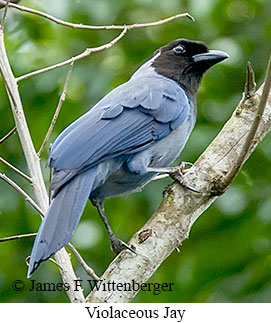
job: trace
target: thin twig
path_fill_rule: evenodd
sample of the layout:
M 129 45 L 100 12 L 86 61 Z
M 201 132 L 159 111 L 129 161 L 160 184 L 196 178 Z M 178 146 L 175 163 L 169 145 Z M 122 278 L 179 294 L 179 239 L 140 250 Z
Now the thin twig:
M 4 163 L 6 165 L 16 172 L 21 176 L 26 179 L 26 180 L 32 184 L 32 179 L 27 175 L 11 164 L 1 157 L 0 158 L 0 162 Z
M 86 57 L 95 52 L 99 52 L 110 48 L 115 44 L 126 34 L 127 30 L 125 27 L 124 30 L 115 38 L 110 42 L 95 48 L 88 48 L 82 53 L 69 59 L 59 63 L 32 72 L 21 76 L 16 79 L 17 82 L 19 82 L 26 79 L 31 77 L 54 69 L 60 67 L 64 66 L 81 59 Z
M 2 238 L 0 238 L 0 242 L 3 242 L 10 241 L 23 238 L 32 237 L 36 236 L 38 234 L 36 233 L 29 233 L 27 234 L 22 234 L 8 237 Z
M 0 173 L 0 178 L 2 179 L 14 188 L 22 195 L 23 195 L 25 199 L 30 205 L 34 207 L 39 214 L 43 217 L 45 216 L 44 212 L 41 209 L 33 200 L 25 191 L 12 180 L 9 177 L 2 173 Z
M 82 53 L 76 56 L 64 61 L 51 66 L 34 71 L 21 76 L 17 77 L 16 81 L 19 82 L 26 79 L 31 77 L 51 70 L 56 68 L 61 67 L 86 57 L 95 52 L 102 51 L 111 47 L 117 42 L 125 35 L 127 31 L 132 29 L 146 27 L 156 26 L 164 24 L 181 17 L 187 17 L 194 21 L 193 17 L 187 13 L 182 14 L 178 14 L 165 19 L 150 23 L 139 24 L 127 25 L 129 26 L 123 25 L 101 26 L 88 26 L 80 24 L 74 24 L 65 22 L 57 19 L 49 15 L 31 9 L 31 13 L 34 13 L 40 15 L 58 23 L 75 28 L 92 29 L 118 29 L 122 30 L 121 34 L 114 39 L 108 43 L 95 48 L 88 48 Z M 18 5 L 11 5 L 14 7 L 21 10 Z
M 3 31 L 4 31 L 4 25 L 6 20 L 7 14 L 9 3 L 10 0 L 7 0 L 5 4 L 5 7 L 3 16 L 0 29 Z
M 99 30 L 121 30 L 125 29 L 124 25 L 99 26 L 91 25 L 87 25 L 68 22 L 57 18 L 44 12 L 33 9 L 19 5 L 13 4 L 11 2 L 9 6 L 28 13 L 37 15 L 47 19 L 57 24 L 76 29 Z M 190 14 L 186 13 L 181 13 L 183 14 L 178 14 L 161 20 L 150 23 L 146 23 L 127 25 L 126 28 L 129 30 L 137 28 L 143 28 L 152 26 L 156 26 L 167 23 L 171 21 L 182 17 L 186 17 L 193 21 L 194 21 L 194 19 Z M 0 0 L 1 5 L 7 3 L 5 2 L 7 1 Z
M 1 144 L 5 141 L 13 134 L 16 132 L 16 126 L 10 130 L 5 136 L 0 139 L 0 144 Z
M 246 141 L 242 148 L 242 150 L 238 158 L 234 164 L 233 168 L 232 168 L 227 177 L 227 181 L 228 185 L 232 182 L 233 178 L 234 178 L 241 168 L 246 159 L 246 157 L 249 151 L 254 138 L 258 128 L 264 112 L 271 86 L 271 55 L 270 55 L 266 72 L 265 76 L 264 85 L 257 113 L 253 123 L 247 136 Z
M 101 279 L 97 276 L 93 269 L 87 264 L 75 247 L 70 243 L 68 243 L 67 246 L 75 256 L 86 272 L 87 274 L 97 280 Z
M 64 85 L 63 90 L 59 99 L 59 101 L 57 107 L 50 125 L 42 144 L 37 154 L 40 158 L 40 156 L 45 146 L 49 139 L 52 132 L 57 119 L 62 106 L 66 98 L 67 91 L 68 85 L 74 62 L 75 61 L 72 61 L 69 67 L 69 68 L 65 81 Z

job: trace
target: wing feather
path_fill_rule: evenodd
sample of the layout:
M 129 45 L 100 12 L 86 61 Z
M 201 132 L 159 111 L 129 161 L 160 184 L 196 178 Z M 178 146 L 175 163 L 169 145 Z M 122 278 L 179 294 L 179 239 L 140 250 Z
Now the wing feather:
M 184 123 L 188 116 L 192 104 L 181 87 L 176 82 L 166 78 L 157 77 L 141 78 L 137 77 L 118 87 L 107 95 L 90 110 L 64 130 L 56 140 L 51 150 L 48 163 L 56 172 L 64 171 L 60 177 L 65 177 L 69 179 L 77 173 L 87 168 L 89 168 L 106 159 L 119 156 L 123 154 L 130 154 L 140 150 L 164 138 L 174 129 Z

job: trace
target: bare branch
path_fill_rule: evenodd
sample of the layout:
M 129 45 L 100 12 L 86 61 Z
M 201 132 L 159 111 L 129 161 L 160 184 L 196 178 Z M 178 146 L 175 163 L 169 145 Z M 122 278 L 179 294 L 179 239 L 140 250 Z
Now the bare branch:
M 34 190 L 40 205 L 42 209 L 46 210 L 48 206 L 48 200 L 45 186 L 43 180 L 42 173 L 40 167 L 39 160 L 37 157 L 31 138 L 26 121 L 18 89 L 18 87 L 7 58 L 4 42 L 4 36 L 2 31 L 0 28 L 0 71 L 2 75 L 5 82 L 9 97 L 16 126 L 18 133 L 24 152 L 27 162 L 30 173 L 33 183 Z
M 8 237 L 2 238 L 0 238 L 0 242 L 4 242 L 20 239 L 22 238 L 33 237 L 37 235 L 37 233 L 29 233 L 27 234 L 22 234 Z
M 25 191 L 13 181 L 8 177 L 5 174 L 1 173 L 0 174 L 0 178 L 2 179 L 14 188 L 22 195 L 24 196 L 25 200 L 31 204 L 42 217 L 45 215 L 41 208 L 37 205 Z
M 1 144 L 5 141 L 13 134 L 16 132 L 16 127 L 15 127 L 11 129 L 5 136 L 0 139 L 0 144 Z
M 7 12 L 10 0 L 7 0 L 6 2 L 3 16 L 0 29 L 3 30 L 4 30 L 4 26 L 7 15 Z
M 135 24 L 125 26 L 125 25 L 98 26 L 80 24 L 68 22 L 57 18 L 44 12 L 29 8 L 23 6 L 10 3 L 10 5 L 9 6 L 28 13 L 37 15 L 47 19 L 57 24 L 76 29 L 99 30 L 122 30 L 126 28 L 129 30 L 137 28 L 142 28 L 161 25 L 172 21 L 176 19 L 186 17 L 193 21 L 194 21 L 194 19 L 189 13 L 185 13 L 179 14 L 157 21 L 149 23 Z M 1 4 L 5 5 L 6 1 L 0 0 L 0 4 Z
M 70 242 L 67 246 L 75 256 L 86 272 L 87 274 L 97 280 L 101 279 L 96 275 L 96 274 L 92 268 L 88 265 L 77 250 Z
M 76 28 L 91 29 L 120 29 L 122 30 L 121 34 L 114 39 L 108 43 L 95 48 L 88 48 L 82 53 L 69 59 L 64 61 L 26 74 L 21 76 L 17 77 L 17 82 L 24 80 L 31 77 L 54 69 L 60 67 L 64 66 L 71 63 L 84 58 L 95 52 L 103 51 L 110 48 L 122 38 L 126 33 L 129 30 L 137 28 L 157 26 L 167 23 L 181 17 L 187 17 L 194 21 L 193 17 L 187 13 L 182 14 L 178 14 L 165 19 L 150 23 L 139 24 L 127 25 L 129 26 L 124 25 L 120 25 L 116 26 L 117 25 L 107 26 L 88 26 L 80 24 L 73 24 L 64 22 L 42 12 L 30 9 L 27 9 L 27 12 L 29 12 L 37 14 L 47 18 L 55 22 L 60 23 L 70 27 Z M 10 4 L 10 6 L 21 10 L 22 6 Z M 26 11 L 24 7 L 24 11 Z
M 27 175 L 11 164 L 1 157 L 0 158 L 0 162 L 1 162 L 8 166 L 9 167 L 25 179 L 32 184 L 32 179 Z
M 71 63 L 65 80 L 64 87 L 59 100 L 57 107 L 50 125 L 43 142 L 37 154 L 40 158 L 40 156 L 45 146 L 49 139 L 52 132 L 57 119 L 62 106 L 66 98 L 67 90 L 68 85 L 73 66 L 73 60 L 72 63 Z
M 94 48 L 88 48 L 82 53 L 69 59 L 54 65 L 49 66 L 45 68 L 43 68 L 21 76 L 16 79 L 17 82 L 19 82 L 26 79 L 39 74 L 52 70 L 56 68 L 71 64 L 76 61 L 84 58 L 95 52 L 97 52 L 105 50 L 110 48 L 115 44 L 126 34 L 127 30 L 125 27 L 124 29 L 119 36 L 118 36 L 110 42 L 101 46 Z

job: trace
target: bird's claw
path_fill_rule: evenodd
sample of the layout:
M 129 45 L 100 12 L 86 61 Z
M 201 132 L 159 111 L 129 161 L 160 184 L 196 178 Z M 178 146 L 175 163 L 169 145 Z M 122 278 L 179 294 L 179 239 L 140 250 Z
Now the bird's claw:
M 148 166 L 147 171 L 152 172 L 162 173 L 166 173 L 173 179 L 178 182 L 184 187 L 196 193 L 200 193 L 199 191 L 192 187 L 188 186 L 185 182 L 183 177 L 187 170 L 185 170 L 186 165 L 194 165 L 188 162 L 182 162 L 179 166 L 159 167 L 149 167 Z
M 172 171 L 170 173 L 169 171 L 169 176 L 176 181 L 185 188 L 193 192 L 197 193 L 201 193 L 201 192 L 190 186 L 185 183 L 183 176 L 183 175 L 188 171 L 184 169 L 187 164 L 192 165 L 191 163 L 183 162 L 178 166 L 172 167 Z
M 111 245 L 111 249 L 117 256 L 121 251 L 126 250 L 128 250 L 135 254 L 137 254 L 135 250 L 133 249 L 127 244 L 121 240 L 115 237 L 110 240 Z

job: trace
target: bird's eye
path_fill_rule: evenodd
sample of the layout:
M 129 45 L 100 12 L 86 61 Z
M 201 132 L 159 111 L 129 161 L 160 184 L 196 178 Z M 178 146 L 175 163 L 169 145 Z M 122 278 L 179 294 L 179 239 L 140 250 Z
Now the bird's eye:
M 174 53 L 177 55 L 179 55 L 185 52 L 186 51 L 184 46 L 180 44 L 178 45 L 177 46 L 173 48 Z

